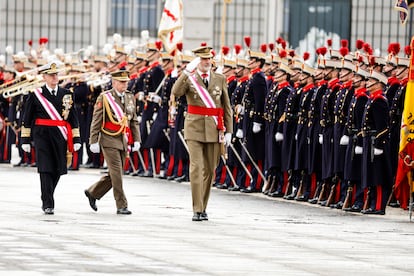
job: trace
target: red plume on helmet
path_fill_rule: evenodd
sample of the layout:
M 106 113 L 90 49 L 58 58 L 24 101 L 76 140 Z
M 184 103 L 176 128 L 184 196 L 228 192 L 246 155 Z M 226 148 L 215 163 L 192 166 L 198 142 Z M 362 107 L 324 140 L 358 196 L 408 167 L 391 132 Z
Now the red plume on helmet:
M 410 45 L 406 45 L 404 48 L 404 51 L 407 56 L 410 56 L 411 52 Z
M 327 48 L 323 46 L 323 47 L 318 48 L 320 49 L 320 53 L 323 57 L 327 52 Z
M 34 41 L 30 40 L 29 39 L 28 44 L 31 48 L 33 44 L 33 42 Z
M 282 37 L 278 37 L 276 40 L 276 43 L 281 44 L 285 41 L 284 40 Z
M 249 36 L 245 36 L 244 39 L 245 45 L 246 43 L 247 48 L 250 48 L 251 42 L 251 37 Z
M 320 52 L 320 48 L 317 48 L 315 51 L 316 54 L 318 55 L 322 54 Z
M 273 51 L 275 47 L 274 43 L 270 43 L 269 42 L 268 47 L 271 52 Z
M 304 52 L 303 55 L 303 60 L 305 61 L 309 59 L 310 55 L 310 53 L 308 52 Z
M 280 58 L 284 58 L 288 55 L 287 54 L 286 50 L 280 50 L 279 53 Z
M 212 50 L 211 53 L 213 56 L 214 58 L 216 55 L 216 54 L 215 50 Z
M 155 45 L 159 52 L 162 48 L 162 41 L 158 40 L 156 42 L 155 40 Z
M 283 40 L 281 43 L 281 47 L 284 49 L 286 49 L 287 43 L 286 45 L 286 41 Z
M 289 50 L 289 56 L 291 56 L 293 58 L 295 55 L 295 50 Z
M 344 57 L 349 53 L 349 49 L 346 47 L 341 47 L 339 51 L 342 56 Z
M 373 54 L 373 50 L 370 45 L 369 43 L 365 43 L 363 47 L 364 51 L 369 55 L 372 55 Z
M 363 62 L 363 57 L 361 54 L 358 58 L 358 62 Z
M 358 50 L 362 49 L 364 45 L 364 41 L 360 39 L 357 39 L 356 42 L 356 47 Z
M 183 43 L 182 42 L 178 42 L 176 45 L 177 48 L 181 53 L 183 49 Z
M 48 42 L 48 38 L 46 37 L 43 37 L 39 38 L 39 44 L 41 45 L 49 43 Z
M 376 62 L 375 56 L 371 55 L 369 57 L 369 63 L 372 67 L 373 66 L 377 63 Z
M 230 48 L 227 46 L 222 46 L 222 49 L 221 50 L 223 55 L 225 56 L 230 52 Z
M 200 46 L 202 47 L 207 46 L 207 43 L 205 42 L 201 42 Z
M 394 55 L 398 55 L 399 51 L 400 53 L 401 48 L 399 43 L 397 41 L 396 43 L 392 43 L 391 50 L 392 54 Z
M 267 51 L 267 44 L 261 44 L 260 47 L 261 52 L 266 53 Z
M 341 47 L 349 48 L 348 47 L 348 40 L 345 39 L 341 39 Z
M 243 46 L 239 44 L 235 44 L 234 47 L 235 54 L 238 55 L 241 51 L 242 47 Z
M 328 47 L 332 47 L 332 39 L 327 39 L 327 45 Z

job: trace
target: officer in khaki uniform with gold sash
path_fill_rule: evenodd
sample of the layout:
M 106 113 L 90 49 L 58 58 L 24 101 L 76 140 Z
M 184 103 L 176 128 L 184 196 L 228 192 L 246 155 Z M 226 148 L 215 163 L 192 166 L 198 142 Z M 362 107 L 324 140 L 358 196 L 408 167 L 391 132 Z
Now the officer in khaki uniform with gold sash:
M 227 85 L 225 76 L 211 71 L 212 48 L 207 46 L 202 46 L 192 51 L 198 57 L 188 64 L 182 74 L 173 86 L 172 93 L 176 98 L 186 94 L 188 106 L 187 114 L 185 118 L 184 127 L 184 135 L 188 146 L 190 161 L 190 180 L 192 193 L 193 209 L 194 214 L 192 220 L 197 221 L 208 220 L 206 209 L 209 197 L 215 168 L 218 164 L 221 152 L 221 147 L 224 143 L 229 144 L 231 140 L 232 126 L 232 114 L 230 102 L 227 90 Z
M 137 117 L 135 110 L 136 105 L 134 95 L 126 90 L 129 79 L 129 71 L 121 70 L 111 73 L 113 89 L 102 93 L 97 99 L 94 109 L 89 139 L 90 149 L 93 153 L 99 153 L 101 148 L 108 167 L 108 175 L 104 176 L 97 182 L 87 189 L 85 193 L 89 200 L 89 204 L 93 210 L 97 211 L 96 200 L 102 198 L 112 187 L 117 208 L 117 214 L 127 215 L 131 214 L 123 188 L 122 182 L 123 168 L 129 149 L 132 145 L 132 151 L 139 151 L 141 141 Z

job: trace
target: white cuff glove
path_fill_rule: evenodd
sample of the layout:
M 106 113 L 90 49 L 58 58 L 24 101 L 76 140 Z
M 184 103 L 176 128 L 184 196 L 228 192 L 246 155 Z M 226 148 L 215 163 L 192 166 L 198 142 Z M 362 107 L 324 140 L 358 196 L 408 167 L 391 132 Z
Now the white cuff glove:
M 161 102 L 161 97 L 158 95 L 154 93 L 151 93 L 149 96 L 149 100 L 155 103 L 160 104 Z
M 31 145 L 29 144 L 22 144 L 21 146 L 22 150 L 28 153 L 30 153 L 31 149 Z
M 173 116 L 177 114 L 176 108 L 174 106 L 170 106 L 169 112 L 171 116 Z
M 81 147 L 81 144 L 80 143 L 76 143 L 73 145 L 74 151 L 78 151 Z
M 152 116 L 152 120 L 155 121 L 158 115 L 158 112 L 154 112 Z
M 319 134 L 319 138 L 318 141 L 319 139 L 319 144 L 321 144 L 322 146 L 323 142 L 323 135 L 321 134 Z
M 94 144 L 90 144 L 90 151 L 93 153 L 100 153 L 100 148 L 99 143 L 92 143 Z
M 296 142 L 298 139 L 298 134 L 295 134 L 294 138 Z
M 240 139 L 243 138 L 243 130 L 241 129 L 237 129 L 235 136 Z
M 139 100 L 137 101 L 143 101 L 145 96 L 144 92 L 143 93 L 142 91 L 137 93 L 138 95 L 137 99 Z
M 348 145 L 349 143 L 349 136 L 345 135 L 343 135 L 340 140 L 340 145 Z
M 236 113 L 242 115 L 244 114 L 244 107 L 243 106 L 239 104 L 239 105 L 236 106 Z
M 137 119 L 138 123 L 141 123 L 142 119 L 142 116 L 137 116 Z
M 175 67 L 171 73 L 171 78 L 177 78 L 178 76 L 178 69 L 176 68 Z
M 193 59 L 191 62 L 186 65 L 185 72 L 188 73 L 192 73 L 196 68 L 200 62 L 201 61 L 200 57 L 196 57 L 198 58 Z
M 231 141 L 232 135 L 231 133 L 226 133 L 225 136 L 225 145 L 228 145 L 226 146 L 230 145 Z
M 377 156 L 382 155 L 383 154 L 383 150 L 382 149 L 374 148 L 374 155 Z
M 141 146 L 140 142 L 135 141 L 133 147 L 132 146 L 132 151 L 135 152 L 139 150 Z
M 361 155 L 363 152 L 363 148 L 360 146 L 356 146 L 355 149 L 355 154 L 357 155 Z
M 275 138 L 276 142 L 278 142 L 283 141 L 283 137 L 284 138 L 282 133 L 278 132 L 275 134 Z
M 255 122 L 253 122 L 253 127 L 252 129 L 253 133 L 257 133 L 260 132 L 261 128 L 261 126 L 262 124 Z

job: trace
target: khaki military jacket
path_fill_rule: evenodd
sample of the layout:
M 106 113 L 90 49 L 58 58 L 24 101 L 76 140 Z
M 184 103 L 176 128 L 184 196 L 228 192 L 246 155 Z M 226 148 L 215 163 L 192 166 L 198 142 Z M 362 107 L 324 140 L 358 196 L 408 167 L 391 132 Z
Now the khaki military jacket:
M 187 140 L 193 140 L 203 142 L 218 142 L 218 132 L 217 125 L 212 116 L 192 114 L 187 113 L 185 117 L 184 128 L 184 138 Z M 212 72 L 210 72 L 210 79 L 207 89 L 217 108 L 223 108 L 224 112 L 224 125 L 226 129 L 225 133 L 232 133 L 233 128 L 232 111 L 228 94 L 226 79 L 223 75 Z M 200 106 L 205 107 L 205 105 L 187 75 L 183 73 L 175 83 L 172 89 L 172 92 L 176 98 L 185 95 L 187 100 L 188 105 Z M 199 74 L 195 73 L 197 81 L 205 88 L 204 84 Z
M 123 133 L 113 136 L 114 135 L 109 135 L 102 131 L 103 121 L 108 122 L 110 121 L 108 114 L 108 112 L 112 112 L 112 116 L 116 118 L 112 110 L 107 110 L 103 103 L 103 98 L 105 93 L 111 93 L 114 98 L 116 103 L 121 107 L 128 120 L 128 126 L 131 130 L 134 142 L 141 142 L 141 140 L 138 121 L 136 113 L 136 104 L 134 95 L 130 92 L 126 90 L 124 97 L 124 104 L 122 104 L 121 98 L 117 94 L 114 89 L 112 89 L 99 95 L 95 104 L 94 109 L 90 132 L 89 143 L 91 144 L 99 142 L 102 147 L 108 147 L 123 150 L 127 150 L 128 145 Z

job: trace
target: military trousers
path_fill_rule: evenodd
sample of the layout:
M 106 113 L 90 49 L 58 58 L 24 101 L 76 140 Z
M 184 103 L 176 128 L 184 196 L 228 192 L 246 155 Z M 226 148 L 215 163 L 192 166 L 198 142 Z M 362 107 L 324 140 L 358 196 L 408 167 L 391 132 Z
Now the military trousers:
M 54 192 L 60 178 L 60 174 L 55 172 L 40 172 L 41 191 L 42 207 L 43 211 L 47 208 L 54 208 Z
M 188 150 L 189 148 L 190 168 L 190 178 L 192 197 L 193 212 L 201 212 L 206 211 L 215 170 L 218 164 L 220 156 L 220 143 L 206 143 L 193 140 L 187 140 Z
M 102 151 L 108 167 L 108 175 L 104 176 L 97 182 L 91 186 L 88 190 L 92 197 L 98 199 L 102 198 L 111 188 L 113 188 L 113 192 L 116 203 L 117 209 L 123 208 L 127 208 L 128 206 L 127 200 L 123 188 L 123 182 L 122 178 L 123 174 L 123 166 L 125 162 L 127 153 L 123 150 L 116 149 L 114 148 L 102 147 Z

